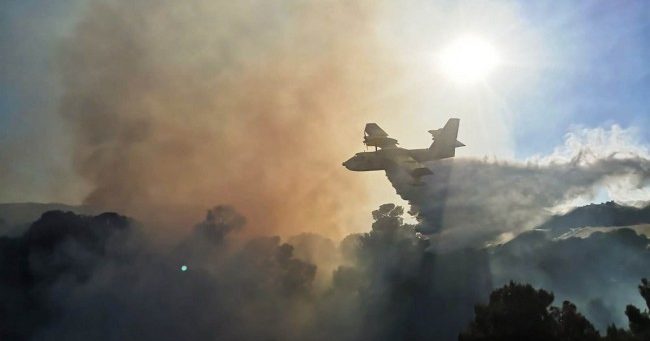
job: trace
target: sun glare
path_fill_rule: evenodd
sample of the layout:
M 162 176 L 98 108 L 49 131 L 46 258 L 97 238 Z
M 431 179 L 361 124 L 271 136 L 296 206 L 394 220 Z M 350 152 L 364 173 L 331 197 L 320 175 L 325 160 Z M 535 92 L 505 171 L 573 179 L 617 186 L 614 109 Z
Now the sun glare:
M 493 46 L 487 42 L 475 36 L 465 36 L 455 41 L 442 52 L 439 57 L 439 66 L 442 72 L 450 79 L 455 82 L 463 84 L 469 84 L 484 80 L 489 74 L 499 63 L 499 58 Z

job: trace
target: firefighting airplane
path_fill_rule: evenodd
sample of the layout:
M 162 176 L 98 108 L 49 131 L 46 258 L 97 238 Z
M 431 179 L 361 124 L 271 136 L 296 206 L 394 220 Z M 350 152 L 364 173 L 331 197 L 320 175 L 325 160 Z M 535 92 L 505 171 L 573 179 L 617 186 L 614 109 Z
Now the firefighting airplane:
M 424 166 L 424 162 L 454 157 L 456 148 L 466 146 L 457 139 L 460 119 L 450 118 L 443 128 L 429 131 L 432 136 L 433 142 L 428 149 L 406 149 L 397 146 L 397 140 L 389 137 L 387 133 L 375 123 L 367 123 L 364 132 L 364 144 L 375 148 L 375 151 L 358 153 L 341 165 L 352 171 L 372 171 L 383 170 L 389 172 L 398 169 L 406 171 L 414 180 L 413 185 L 421 185 L 421 177 L 433 174 L 430 169 Z

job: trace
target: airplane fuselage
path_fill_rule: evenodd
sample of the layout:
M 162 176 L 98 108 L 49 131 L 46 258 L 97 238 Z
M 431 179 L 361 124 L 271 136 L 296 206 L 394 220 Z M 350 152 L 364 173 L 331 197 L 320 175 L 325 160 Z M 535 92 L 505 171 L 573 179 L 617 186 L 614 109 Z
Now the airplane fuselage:
M 353 171 L 372 171 L 385 170 L 397 164 L 404 156 L 408 156 L 418 162 L 426 162 L 446 158 L 454 155 L 445 155 L 432 149 L 415 149 L 391 148 L 368 152 L 361 152 L 357 154 L 343 163 L 346 168 Z
M 381 150 L 374 152 L 361 152 L 356 154 L 342 164 L 346 168 L 353 171 L 368 171 L 385 170 L 387 167 L 388 161 L 385 156 L 376 155 L 383 151 Z

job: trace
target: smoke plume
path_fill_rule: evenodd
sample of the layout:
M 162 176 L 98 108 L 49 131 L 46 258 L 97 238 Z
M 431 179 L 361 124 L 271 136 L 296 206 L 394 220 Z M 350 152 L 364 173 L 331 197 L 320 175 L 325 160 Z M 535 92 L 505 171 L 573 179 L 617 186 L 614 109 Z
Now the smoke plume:
M 280 4 L 263 1 L 241 2 L 192 0 L 188 1 L 106 1 L 90 4 L 83 18 L 59 51 L 64 92 L 59 110 L 72 128 L 75 141 L 75 167 L 92 188 L 85 200 L 86 204 L 127 213 L 163 225 L 186 224 L 202 210 L 204 202 L 226 202 L 240 209 L 248 218 L 250 233 L 281 227 L 281 232 L 317 230 L 329 235 L 342 236 L 343 227 L 339 223 L 349 221 L 354 207 L 350 203 L 362 197 L 363 187 L 342 175 L 341 161 L 358 142 L 340 138 L 350 129 L 358 129 L 364 119 L 355 117 L 372 89 L 367 85 L 383 73 L 372 63 L 382 54 L 372 35 L 373 8 L 370 3 L 318 2 L 287 1 Z
M 599 187 L 628 188 L 639 190 L 647 186 L 650 175 L 650 158 L 647 152 L 634 145 L 617 145 L 611 141 L 620 133 L 620 128 L 614 127 L 608 131 L 598 129 L 569 134 L 565 145 L 546 157 L 537 157 L 526 162 L 485 160 L 464 158 L 436 161 L 429 165 L 434 175 L 423 177 L 424 186 L 414 186 L 410 175 L 399 169 L 388 171 L 387 175 L 399 195 L 411 204 L 411 211 L 420 220 L 419 231 L 432 235 L 436 246 L 442 248 L 451 248 L 482 244 L 511 238 L 521 232 L 539 226 L 552 212 L 580 198 L 593 198 Z M 605 140 L 594 141 L 593 134 L 600 134 Z M 614 153 L 611 147 L 618 147 Z

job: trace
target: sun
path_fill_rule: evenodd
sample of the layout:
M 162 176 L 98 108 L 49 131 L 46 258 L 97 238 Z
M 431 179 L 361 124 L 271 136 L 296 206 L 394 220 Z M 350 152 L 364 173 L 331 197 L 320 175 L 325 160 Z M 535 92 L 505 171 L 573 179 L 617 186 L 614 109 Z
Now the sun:
M 444 49 L 440 55 L 438 60 L 440 69 L 450 80 L 462 84 L 470 84 L 485 80 L 499 63 L 499 57 L 493 46 L 484 40 L 476 36 L 467 35 L 460 38 Z

